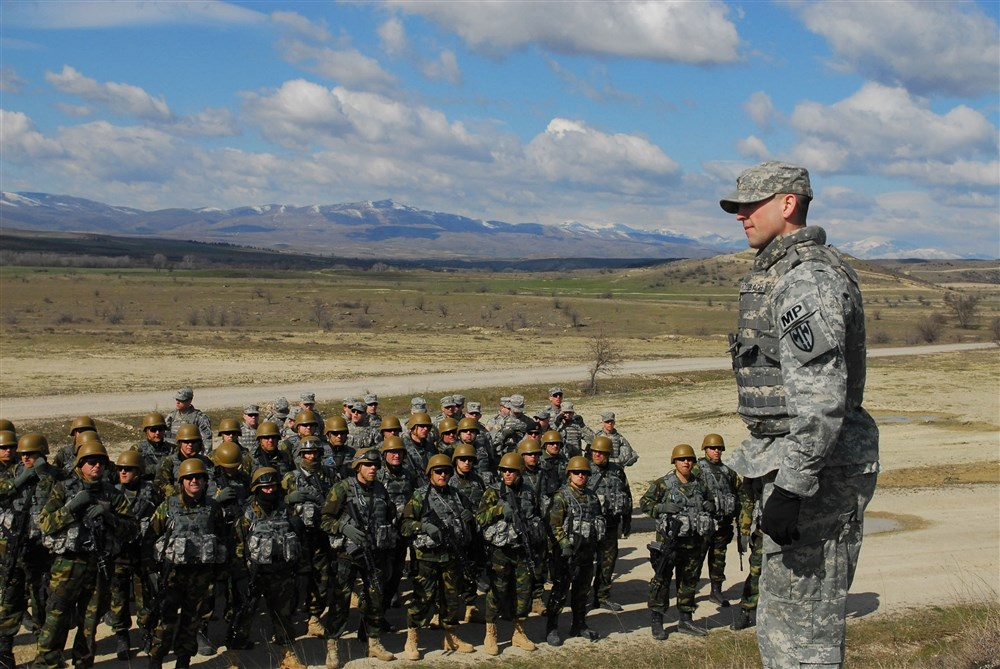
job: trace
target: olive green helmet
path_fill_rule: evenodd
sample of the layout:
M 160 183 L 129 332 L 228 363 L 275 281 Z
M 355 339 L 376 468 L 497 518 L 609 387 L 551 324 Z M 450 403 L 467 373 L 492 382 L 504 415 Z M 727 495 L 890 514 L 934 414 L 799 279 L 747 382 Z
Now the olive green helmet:
M 179 442 L 184 441 L 197 442 L 202 443 L 202 437 L 198 425 L 191 423 L 185 423 L 180 425 L 176 434 L 176 441 Z
M 401 430 L 402 426 L 398 418 L 393 415 L 389 415 L 382 418 L 379 428 L 380 431 L 393 430 Z
M 613 444 L 611 439 L 603 435 L 599 435 L 594 438 L 590 445 L 590 450 L 607 454 L 613 454 Z
M 390 451 L 405 450 L 405 446 L 400 437 L 393 435 L 387 435 L 384 439 L 379 450 L 383 453 Z
M 431 427 L 433 424 L 429 415 L 424 412 L 419 412 L 411 415 L 407 422 L 407 427 L 412 430 L 414 428 L 420 426 L 426 426 Z
M 242 463 L 242 451 L 238 444 L 234 442 L 224 442 L 216 448 L 212 454 L 213 461 L 216 466 L 220 466 L 226 469 L 237 469 Z
M 184 460 L 180 463 L 178 470 L 178 480 L 191 476 L 199 475 L 203 475 L 207 476 L 208 472 L 204 462 L 200 457 L 192 457 Z
M 566 469 L 567 475 L 569 472 L 582 471 L 590 472 L 590 463 L 584 456 L 575 456 L 570 458 L 567 464 Z
M 309 410 L 302 410 L 295 416 L 295 425 L 296 427 L 304 425 L 318 425 L 319 423 L 317 414 L 313 411 Z
M 319 452 L 323 451 L 323 447 L 318 436 L 313 435 L 309 435 L 301 438 L 296 446 L 296 453 L 311 452 Z
M 280 437 L 281 433 L 276 424 L 270 421 L 265 421 L 258 426 L 256 433 L 256 439 L 260 439 L 263 437 Z
M 561 445 L 563 441 L 562 435 L 556 430 L 549 430 L 543 434 L 539 442 L 544 446 L 550 443 L 557 443 Z
M 516 452 L 511 452 L 504 454 L 501 458 L 498 467 L 500 469 L 515 469 L 519 472 L 523 472 L 525 467 L 522 456 Z
M 453 470 L 453 466 L 450 458 L 444 454 L 436 454 L 429 459 L 425 469 L 425 475 L 429 476 L 432 470 L 436 468 L 443 467 Z
M 166 428 L 166 424 L 164 416 L 160 413 L 156 412 L 150 412 L 143 417 L 142 424 L 142 429 L 145 430 L 149 428 L 156 427 Z
M 77 455 L 83 445 L 89 442 L 96 442 L 103 445 L 103 442 L 99 434 L 95 431 L 86 431 L 81 433 L 80 434 L 80 439 L 74 446 L 74 455 Z
M 0 431 L 7 431 L 14 432 L 16 435 L 16 430 L 14 424 L 10 420 L 6 419 L 0 419 Z
M 71 421 L 68 434 L 71 435 L 78 431 L 96 431 L 96 426 L 92 418 L 88 416 L 78 416 Z
M 39 433 L 28 433 L 21 436 L 17 441 L 17 446 L 16 451 L 19 454 L 32 453 L 38 453 L 46 456 L 49 452 L 49 446 L 46 437 Z
M 458 423 L 457 429 L 460 431 L 471 430 L 478 432 L 480 431 L 480 426 L 479 422 L 474 418 L 470 417 L 466 417 L 461 419 Z
M 97 456 L 108 460 L 108 454 L 106 449 L 103 444 L 98 440 L 89 440 L 82 443 L 76 454 L 75 467 L 79 467 L 85 458 Z
M 333 416 L 325 424 L 325 434 L 336 433 L 344 433 L 349 432 L 347 422 L 343 416 Z
M 475 447 L 472 444 L 462 443 L 455 447 L 452 456 L 452 461 L 460 457 L 471 458 L 475 460 L 478 459 Z
M 518 454 L 522 455 L 527 454 L 537 454 L 542 452 L 542 449 L 537 439 L 529 437 L 523 439 L 519 442 L 516 450 Z
M 451 418 L 446 418 L 438 423 L 438 431 L 441 435 L 447 432 L 453 432 L 457 431 L 458 427 L 458 422 Z
M 220 436 L 227 433 L 234 433 L 241 434 L 242 431 L 240 423 L 237 419 L 231 418 L 224 418 L 220 421 L 217 434 Z
M 262 467 L 257 469 L 253 472 L 250 490 L 255 491 L 262 487 L 271 485 L 280 486 L 280 474 L 276 469 L 269 467 Z
M 701 447 L 703 451 L 709 447 L 720 447 L 724 452 L 725 448 L 725 444 L 722 436 L 715 433 L 711 433 L 706 435 L 705 436 Z
M 688 457 L 695 458 L 695 453 L 692 447 L 688 444 L 678 444 L 673 449 L 671 455 L 671 463 L 682 457 Z
M 357 452 L 351 462 L 351 466 L 356 470 L 363 464 L 374 465 L 379 465 L 381 460 L 378 452 L 372 448 L 368 448 Z
M 126 467 L 135 468 L 140 470 L 144 468 L 144 462 L 141 453 L 136 450 L 130 449 L 121 452 L 116 461 L 116 466 L 122 468 Z
M 0 447 L 11 446 L 17 447 L 18 438 L 13 430 L 0 430 Z

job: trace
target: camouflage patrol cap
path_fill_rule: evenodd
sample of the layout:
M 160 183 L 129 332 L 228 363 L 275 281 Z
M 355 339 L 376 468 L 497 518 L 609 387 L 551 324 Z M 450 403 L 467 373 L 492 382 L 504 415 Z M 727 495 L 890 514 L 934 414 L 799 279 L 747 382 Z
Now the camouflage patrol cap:
M 575 413 L 575 409 L 573 403 L 569 401 L 564 401 L 560 408 L 563 413 Z
M 452 395 L 448 395 L 443 397 L 442 396 L 440 403 L 442 407 L 453 407 L 457 405 Z
M 259 406 L 255 404 L 249 404 L 244 406 L 243 411 L 244 415 L 259 415 L 260 411 Z
M 453 399 L 458 406 L 462 406 L 466 403 L 466 399 L 464 395 L 457 394 L 453 395 Z
M 377 394 L 367 394 L 364 398 L 364 403 L 367 405 L 377 404 L 379 403 Z
M 175 394 L 175 401 L 189 401 L 193 399 L 193 390 L 189 387 L 181 387 Z
M 481 402 L 468 402 L 466 406 L 466 413 L 482 413 Z
M 524 396 L 519 394 L 515 394 L 510 396 L 509 400 L 511 409 L 519 409 L 523 410 L 525 404 L 525 400 Z
M 280 397 L 275 400 L 274 405 L 276 411 L 281 411 L 283 410 L 287 412 L 289 408 L 289 403 L 286 397 Z
M 612 411 L 606 411 L 601 414 L 602 421 L 607 422 L 612 421 L 616 421 L 616 414 Z
M 316 401 L 314 393 L 305 392 L 300 394 L 300 401 L 304 403 L 315 403 Z
M 736 214 L 741 204 L 760 202 L 780 193 L 789 193 L 803 196 L 811 200 L 813 196 L 808 172 L 805 168 L 777 161 L 768 161 L 743 171 L 737 179 L 737 190 L 720 201 L 721 208 L 728 213 Z
M 425 399 L 421 397 L 413 397 L 411 400 L 411 411 L 420 412 L 426 412 L 427 408 L 427 404 Z

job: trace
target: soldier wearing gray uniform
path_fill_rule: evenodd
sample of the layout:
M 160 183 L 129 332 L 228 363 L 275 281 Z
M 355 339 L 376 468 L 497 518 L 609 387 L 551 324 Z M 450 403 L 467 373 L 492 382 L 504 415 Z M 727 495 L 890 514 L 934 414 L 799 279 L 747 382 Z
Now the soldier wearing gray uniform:
M 189 387 L 182 387 L 175 393 L 175 410 L 164 416 L 167 430 L 167 440 L 176 443 L 176 435 L 181 425 L 189 423 L 197 425 L 201 436 L 204 448 L 211 449 L 213 442 L 211 419 L 201 411 L 193 406 L 193 390 Z
M 864 512 L 874 492 L 878 469 L 878 427 L 862 406 L 866 372 L 865 320 L 857 276 L 838 251 L 827 245 L 824 229 L 806 225 L 807 209 L 813 194 L 806 169 L 784 163 L 767 162 L 744 171 L 737 180 L 737 190 L 719 203 L 743 226 L 750 247 L 758 250 L 751 272 L 741 281 L 739 328 L 729 339 L 739 394 L 739 411 L 751 433 L 728 463 L 745 479 L 754 496 L 762 502 L 761 528 L 765 534 L 758 614 L 758 645 L 765 668 L 841 667 L 844 661 L 846 603 L 861 548 Z
M 611 440 L 613 451 L 610 460 L 612 463 L 616 463 L 624 467 L 632 466 L 638 461 L 639 457 L 627 439 L 616 429 L 616 414 L 612 411 L 604 411 L 601 416 L 602 420 L 602 426 L 601 430 L 597 432 L 597 436 L 606 436 Z

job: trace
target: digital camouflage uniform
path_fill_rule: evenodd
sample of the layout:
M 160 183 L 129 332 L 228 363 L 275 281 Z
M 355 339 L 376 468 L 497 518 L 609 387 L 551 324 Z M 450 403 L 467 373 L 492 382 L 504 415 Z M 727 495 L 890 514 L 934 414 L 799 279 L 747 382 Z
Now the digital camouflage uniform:
M 132 485 L 126 486 L 120 483 L 115 486 L 126 498 L 133 516 L 139 524 L 139 532 L 127 539 L 115 561 L 110 596 L 110 611 L 108 623 L 116 634 L 127 634 L 132 625 L 131 610 L 131 599 L 134 594 L 137 627 L 145 628 L 148 617 L 148 606 L 152 596 L 149 579 L 142 561 L 142 535 L 148 526 L 150 518 L 162 500 L 154 485 L 149 481 L 136 477 Z
M 601 467 L 591 461 L 591 473 L 586 486 L 595 492 L 600 502 L 605 523 L 605 534 L 596 546 L 596 563 L 594 583 L 594 601 L 599 605 L 610 602 L 611 586 L 619 551 L 618 541 L 624 522 L 630 526 L 633 503 L 632 493 L 623 467 L 610 461 Z M 614 611 L 621 607 L 610 606 Z
M 567 458 L 583 454 L 584 442 L 589 443 L 595 435 L 592 429 L 586 426 L 582 417 L 578 414 L 574 414 L 571 420 L 565 420 L 561 421 L 557 430 L 562 436 L 563 442 L 561 453 Z
M 759 507 L 750 496 L 744 493 L 745 486 L 741 486 L 740 493 L 740 511 L 738 516 L 739 550 L 741 556 L 749 551 L 748 566 L 748 574 L 745 580 L 741 594 L 740 607 L 744 612 L 737 612 L 738 620 L 745 621 L 737 625 L 735 622 L 733 626 L 740 629 L 750 625 L 749 611 L 756 611 L 759 594 L 759 580 L 761 572 L 762 558 L 763 534 L 759 528 L 759 519 L 757 515 Z
M 598 431 L 594 436 L 605 436 L 612 440 L 613 452 L 611 458 L 611 462 L 616 463 L 624 467 L 632 466 L 638 461 L 639 457 L 630 443 L 621 433 L 617 428 L 613 428 L 610 432 L 603 430 Z
M 836 250 L 825 245 L 826 233 L 819 227 L 804 227 L 774 239 L 757 253 L 751 273 L 740 283 L 740 322 L 730 347 L 739 391 L 739 410 L 751 434 L 732 455 L 728 464 L 746 479 L 765 512 L 775 486 L 801 500 L 797 518 L 799 538 L 782 547 L 765 535 L 758 613 L 758 641 L 764 667 L 840 667 L 843 661 L 847 592 L 852 582 L 861 545 L 864 512 L 873 494 L 878 470 L 878 429 L 862 406 L 866 369 L 865 325 L 862 300 L 855 273 Z
M 176 409 L 164 416 L 167 429 L 164 438 L 171 443 L 176 443 L 176 437 L 177 431 L 182 424 L 194 424 L 198 426 L 204 448 L 210 450 L 213 443 L 213 434 L 210 417 L 192 406 L 188 411 L 182 412 Z
M 385 488 L 396 510 L 396 529 L 399 534 L 403 511 L 417 485 L 417 477 L 405 464 L 393 467 L 384 462 L 376 474 L 377 479 Z M 387 610 L 398 591 L 404 570 L 404 565 L 409 547 L 409 540 L 401 536 L 399 540 L 391 551 L 383 583 L 383 610 Z
M 142 474 L 142 478 L 149 481 L 154 481 L 158 473 L 161 462 L 176 451 L 176 445 L 165 440 L 159 444 L 155 444 L 147 439 L 143 439 L 133 446 L 131 450 L 138 451 L 141 455 L 145 464 Z
M 707 557 L 710 582 L 717 586 L 724 584 L 727 548 L 734 538 L 736 516 L 738 512 L 738 475 L 723 462 L 714 464 L 705 457 L 701 457 L 692 472 L 705 481 L 715 508 L 714 514 L 715 528 L 706 539 Z
M 331 556 L 328 536 L 321 526 L 321 513 L 331 488 L 337 480 L 330 468 L 317 461 L 301 459 L 296 469 L 285 475 L 282 481 L 286 501 L 294 510 L 304 529 L 302 539 L 302 558 L 296 569 L 299 583 L 294 591 L 304 591 L 304 606 L 310 618 L 320 618 L 327 604 L 331 574 Z
M 478 582 L 481 574 L 486 565 L 487 555 L 481 533 L 477 531 L 474 536 L 467 553 L 468 559 L 474 564 L 466 566 L 465 575 L 464 595 L 467 607 L 474 606 L 478 591 Z M 484 481 L 475 468 L 465 474 L 460 473 L 456 466 L 455 471 L 448 484 L 457 489 L 469 499 L 471 511 L 478 509 L 487 487 Z

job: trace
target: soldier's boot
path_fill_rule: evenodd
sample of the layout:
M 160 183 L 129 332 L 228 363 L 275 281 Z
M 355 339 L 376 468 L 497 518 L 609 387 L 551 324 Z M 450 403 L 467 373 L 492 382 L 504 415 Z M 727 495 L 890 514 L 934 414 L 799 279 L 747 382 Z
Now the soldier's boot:
M 473 623 L 482 624 L 486 622 L 483 613 L 473 604 L 471 604 L 466 606 L 464 619 L 463 622 L 468 623 Z
M 283 648 L 282 658 L 279 665 L 279 669 L 309 669 L 300 659 L 294 649 L 290 647 Z
M 420 655 L 418 643 L 418 632 L 416 628 L 410 627 L 407 631 L 407 637 L 404 648 L 404 657 L 408 660 L 415 661 L 420 660 Z
M 706 636 L 707 632 L 705 629 L 694 624 L 691 612 L 680 611 L 679 615 L 678 632 L 694 636 Z
M 330 638 L 326 640 L 326 648 L 325 669 L 340 669 L 341 664 L 339 639 Z
M 528 637 L 524 629 L 524 619 L 516 619 L 514 625 L 514 629 L 511 640 L 511 645 L 526 651 L 535 651 L 537 648 L 536 644 Z
M 178 655 L 175 665 L 175 669 L 190 669 L 191 657 L 186 655 Z
M 619 612 L 623 611 L 622 605 L 612 600 L 608 599 L 603 599 L 605 600 L 600 600 L 597 604 L 597 608 L 600 608 L 614 612 Z
M 227 648 L 222 657 L 223 665 L 226 669 L 240 669 L 240 662 L 239 651 Z
M 751 618 L 749 610 L 741 606 L 735 608 L 733 615 L 733 619 L 730 626 L 732 630 L 737 631 L 745 629 L 751 626 L 752 624 Z
M 484 652 L 492 656 L 499 655 L 500 651 L 498 645 L 496 624 L 494 623 L 487 622 L 484 643 Z
M 440 617 L 439 614 L 435 613 L 428 625 L 431 629 L 441 629 Z
M 307 626 L 307 634 L 314 637 L 321 637 L 325 636 L 325 629 L 322 623 L 316 615 L 310 615 Z
M 709 600 L 716 603 L 722 607 L 726 607 L 730 606 L 729 600 L 724 599 L 722 592 L 722 582 L 711 582 L 711 591 L 709 596 Z
M 396 659 L 396 656 L 390 652 L 383 646 L 378 638 L 373 638 L 369 637 L 368 644 L 367 656 L 382 661 L 392 661 Z
M 467 643 L 458 636 L 453 627 L 449 626 L 445 626 L 445 630 L 443 646 L 444 650 L 448 650 L 461 653 L 471 653 L 475 651 L 475 647 L 471 644 Z
M 0 638 L 0 669 L 16 669 L 13 653 L 13 635 L 2 635 Z
M 127 631 L 116 632 L 116 656 L 119 661 L 128 661 L 130 652 L 130 644 L 129 635 Z
M 549 645 L 558 647 L 562 645 L 563 641 L 559 634 L 558 625 L 558 615 L 549 614 L 547 617 L 546 632 L 546 641 Z
M 588 628 L 585 621 L 585 616 L 574 614 L 572 624 L 569 633 L 569 637 L 578 637 L 587 639 L 591 641 L 595 641 L 599 639 L 599 633 Z
M 663 640 L 667 639 L 668 635 L 663 626 L 663 613 L 652 612 L 651 617 L 651 629 L 652 637 L 656 640 Z
M 210 656 L 215 654 L 217 649 L 216 648 L 211 641 L 208 634 L 208 623 L 203 623 L 199 629 L 197 635 L 197 640 L 198 654 L 204 656 Z

